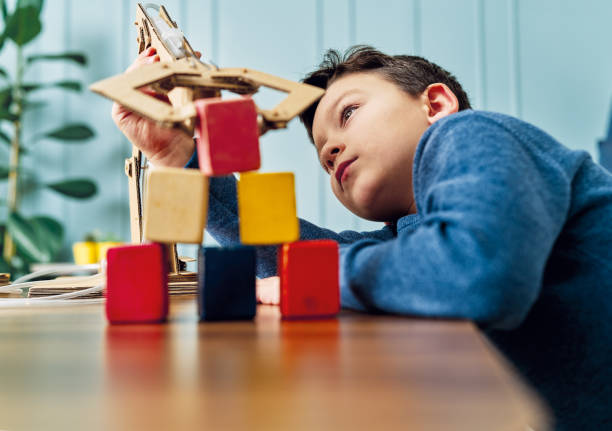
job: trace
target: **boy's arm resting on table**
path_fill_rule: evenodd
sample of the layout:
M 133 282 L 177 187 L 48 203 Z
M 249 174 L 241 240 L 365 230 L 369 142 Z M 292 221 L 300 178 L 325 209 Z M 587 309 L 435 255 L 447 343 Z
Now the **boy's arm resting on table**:
M 234 175 L 221 177 L 210 177 L 209 185 L 208 218 L 206 228 L 213 238 L 223 246 L 240 244 L 236 183 Z M 345 231 L 338 233 L 328 229 L 321 228 L 300 218 L 300 239 L 304 240 L 321 239 L 332 239 L 341 244 L 347 244 L 363 238 L 374 238 L 382 240 L 393 238 L 393 234 L 391 228 L 385 227 L 380 230 L 371 232 L 363 232 Z M 277 246 L 257 246 L 256 250 L 257 256 L 257 277 L 267 277 L 277 275 Z M 198 162 L 197 149 L 185 167 L 195 169 L 199 167 Z
M 399 232 L 398 238 L 388 241 L 364 240 L 341 248 L 341 303 L 346 307 L 360 310 L 379 311 L 413 315 L 471 319 L 485 327 L 507 329 L 518 326 L 525 317 L 538 296 L 544 268 L 550 252 L 563 225 L 569 204 L 570 180 L 561 167 L 553 162 L 542 166 L 541 162 L 546 156 L 534 157 L 533 149 L 528 149 L 511 133 L 501 125 L 487 119 L 477 118 L 475 122 L 457 122 L 450 120 L 427 136 L 427 142 L 422 141 L 415 157 L 415 192 L 422 219 L 420 226 L 410 232 Z

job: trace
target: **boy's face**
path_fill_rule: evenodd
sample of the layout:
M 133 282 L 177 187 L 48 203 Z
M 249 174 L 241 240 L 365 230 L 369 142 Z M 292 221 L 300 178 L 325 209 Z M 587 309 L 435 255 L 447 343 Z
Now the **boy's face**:
M 342 76 L 330 85 L 315 112 L 312 129 L 314 141 L 322 166 L 330 176 L 332 190 L 343 205 L 360 217 L 378 221 L 393 221 L 407 214 L 416 212 L 412 183 L 412 165 L 416 148 L 422 135 L 432 122 L 430 105 L 425 91 L 420 97 L 414 97 L 403 91 L 396 85 L 374 72 L 360 72 Z

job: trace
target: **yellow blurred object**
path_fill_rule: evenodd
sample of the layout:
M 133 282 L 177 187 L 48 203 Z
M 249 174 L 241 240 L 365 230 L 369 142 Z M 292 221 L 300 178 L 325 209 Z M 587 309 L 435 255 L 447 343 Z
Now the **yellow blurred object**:
M 294 173 L 257 173 L 252 172 L 241 174 L 238 184 L 238 205 L 240 224 L 240 233 L 241 241 L 245 244 L 276 244 L 297 241 L 299 237 L 299 224 L 296 213 L 296 204 L 294 180 Z
M 77 242 L 73 244 L 73 254 L 75 263 L 79 265 L 83 265 L 97 263 L 97 254 L 98 256 L 97 247 L 97 243 L 90 241 L 84 242 Z
M 96 243 L 97 249 L 97 262 L 99 262 L 105 259 L 106 259 L 106 254 L 108 250 L 108 249 L 119 246 L 123 245 L 123 242 L 111 241 L 101 241 L 103 242 L 98 242 Z

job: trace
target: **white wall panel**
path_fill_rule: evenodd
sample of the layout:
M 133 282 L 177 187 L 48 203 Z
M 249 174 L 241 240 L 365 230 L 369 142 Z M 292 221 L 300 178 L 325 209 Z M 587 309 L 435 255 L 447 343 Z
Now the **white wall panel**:
M 223 67 L 248 66 L 298 81 L 319 63 L 326 48 L 345 49 L 355 43 L 371 44 L 386 52 L 422 55 L 454 73 L 469 93 L 475 107 L 517 115 L 541 127 L 568 146 L 587 150 L 595 155 L 595 143 L 606 131 L 612 88 L 612 59 L 607 55 L 612 37 L 612 3 L 602 0 L 583 3 L 567 0 L 544 0 L 536 2 L 523 0 L 423 0 L 376 2 L 361 0 L 316 1 L 306 2 L 271 0 L 252 2 L 236 0 L 171 0 L 164 2 L 195 48 Z M 50 105 L 28 115 L 26 136 L 51 129 L 65 122 L 85 121 L 96 127 L 97 137 L 86 144 L 69 146 L 49 141 L 40 142 L 25 167 L 40 170 L 42 180 L 50 181 L 76 175 L 96 178 L 101 193 L 90 201 L 70 201 L 44 190 L 24 199 L 22 209 L 27 214 L 46 213 L 64 220 L 69 242 L 80 239 L 85 232 L 97 228 L 129 238 L 127 180 L 123 172 L 123 160 L 130 154 L 130 145 L 114 126 L 109 114 L 111 102 L 88 92 L 78 95 L 52 90 L 42 94 Z M 29 72 L 29 80 L 81 79 L 87 84 L 123 71 L 136 55 L 134 19 L 136 0 L 119 0 L 87 2 L 72 0 L 47 0 L 43 13 L 44 31 L 28 52 L 56 52 L 78 50 L 87 52 L 91 62 L 86 70 L 64 63 L 38 65 Z M 294 119 L 288 130 L 271 132 L 262 138 L 263 171 L 293 171 L 296 175 L 299 216 L 335 229 L 369 229 L 380 225 L 359 220 L 340 205 L 329 189 L 329 177 L 319 168 L 316 155 L 301 124 Z M 11 71 L 14 67 L 14 50 L 8 45 L 0 55 L 0 64 Z M 280 100 L 273 92 L 264 92 L 255 99 L 264 106 Z M 7 159 L 9 154 L 2 147 L 0 157 Z M 0 193 L 5 193 L 6 187 L 0 184 Z

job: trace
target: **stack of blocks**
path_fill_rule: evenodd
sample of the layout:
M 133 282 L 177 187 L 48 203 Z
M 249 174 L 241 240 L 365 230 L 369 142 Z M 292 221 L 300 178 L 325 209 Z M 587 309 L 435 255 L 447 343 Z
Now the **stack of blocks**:
M 202 243 L 207 214 L 208 177 L 241 173 L 237 188 L 241 246 L 216 248 L 201 246 L 198 261 L 198 305 L 200 320 L 224 320 L 253 319 L 256 309 L 255 275 L 256 265 L 255 245 L 279 245 L 278 262 L 281 290 L 281 314 L 285 318 L 325 317 L 337 314 L 339 309 L 338 264 L 338 244 L 331 240 L 299 241 L 299 223 L 296 213 L 294 177 L 292 173 L 254 173 L 260 166 L 259 138 L 256 107 L 250 96 L 225 101 L 219 98 L 202 99 L 195 102 L 199 123 L 198 152 L 200 171 L 170 168 L 154 168 L 149 174 L 145 199 L 144 238 L 154 243 L 113 248 L 108 254 L 107 287 L 107 317 L 111 323 L 130 322 L 157 322 L 165 320 L 168 306 L 167 269 L 163 243 Z

